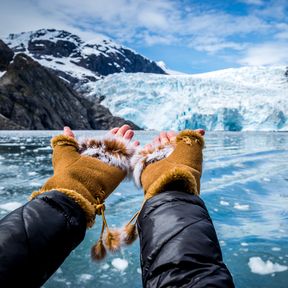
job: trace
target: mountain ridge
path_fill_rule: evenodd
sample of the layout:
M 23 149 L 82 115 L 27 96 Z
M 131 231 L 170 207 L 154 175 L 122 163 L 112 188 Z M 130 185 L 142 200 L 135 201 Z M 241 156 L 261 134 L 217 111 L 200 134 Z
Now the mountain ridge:
M 4 40 L 11 49 L 16 53 L 25 53 L 42 65 L 50 69 L 79 92 L 85 94 L 86 90 L 90 90 L 94 82 L 108 75 L 121 72 L 134 73 L 139 72 L 165 74 L 166 72 L 155 62 L 122 45 L 120 45 L 103 36 L 98 36 L 95 40 L 86 41 L 82 40 L 79 36 L 63 30 L 49 29 L 39 29 L 39 30 L 15 34 L 11 34 Z

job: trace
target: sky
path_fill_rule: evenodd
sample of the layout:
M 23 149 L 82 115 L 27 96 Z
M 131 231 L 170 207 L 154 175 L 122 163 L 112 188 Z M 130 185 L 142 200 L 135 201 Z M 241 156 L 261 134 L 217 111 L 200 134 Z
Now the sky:
M 0 4 L 0 38 L 3 38 L 9 34 L 46 28 L 62 29 L 77 34 L 85 40 L 92 40 L 96 35 L 103 34 L 117 42 L 135 50 L 154 61 L 164 61 L 168 68 L 186 73 L 199 73 L 233 67 L 267 65 L 288 65 L 288 0 L 171 0 L 8 0 Z

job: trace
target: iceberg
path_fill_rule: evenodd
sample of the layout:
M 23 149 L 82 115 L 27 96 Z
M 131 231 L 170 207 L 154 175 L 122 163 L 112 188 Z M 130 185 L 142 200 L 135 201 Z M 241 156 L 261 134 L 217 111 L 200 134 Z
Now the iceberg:
M 288 131 L 288 79 L 285 75 L 286 66 L 272 66 L 270 67 L 249 67 L 233 68 L 200 74 L 184 75 L 163 75 L 140 73 L 126 73 L 112 74 L 93 84 L 93 89 L 87 97 L 104 97 L 102 104 L 110 109 L 113 114 L 132 121 L 145 129 L 153 129 L 157 130 L 170 129 L 176 130 L 202 128 L 208 130 L 241 131 Z

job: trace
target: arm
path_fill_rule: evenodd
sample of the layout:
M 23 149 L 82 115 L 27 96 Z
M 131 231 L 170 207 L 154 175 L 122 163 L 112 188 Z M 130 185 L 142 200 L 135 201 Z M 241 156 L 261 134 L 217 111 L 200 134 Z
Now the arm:
M 213 224 L 203 201 L 197 196 L 188 193 L 175 191 L 169 191 L 157 195 L 146 202 L 138 218 L 138 228 L 140 240 L 143 286 L 148 288 L 163 287 L 234 287 L 232 276 L 223 262 L 221 251 Z
M 204 146 L 204 130 L 184 130 L 176 136 L 175 132 L 161 132 L 160 137 L 144 147 L 134 158 L 134 175 L 136 183 L 140 183 L 144 191 L 145 203 L 138 218 L 138 230 L 140 238 L 143 285 L 145 288 L 168 287 L 234 287 L 232 277 L 222 259 L 221 251 L 213 224 L 203 201 L 199 198 L 200 190 L 200 179 L 202 172 L 202 150 Z
M 83 239 L 85 235 L 86 228 L 93 225 L 96 214 L 104 216 L 104 201 L 124 178 L 127 172 L 118 158 L 127 163 L 130 155 L 133 151 L 129 146 L 129 142 L 133 136 L 133 132 L 124 138 L 130 127 L 125 125 L 114 132 L 115 136 L 111 135 L 92 141 L 92 143 L 100 143 L 102 155 L 106 156 L 98 159 L 97 154 L 93 157 L 80 155 L 78 144 L 75 140 L 72 131 L 68 128 L 70 133 L 58 136 L 52 138 L 54 175 L 47 181 L 39 191 L 33 192 L 31 196 L 32 200 L 0 220 L 0 287 L 40 287 L 56 270 L 70 253 Z M 122 149 L 119 153 L 119 145 Z
M 86 229 L 86 219 L 83 211 L 78 204 L 68 197 L 63 194 L 56 191 L 41 194 L 41 195 L 9 214 L 0 221 L 0 279 L 1 287 L 40 287 L 58 268 L 70 253 L 84 238 Z

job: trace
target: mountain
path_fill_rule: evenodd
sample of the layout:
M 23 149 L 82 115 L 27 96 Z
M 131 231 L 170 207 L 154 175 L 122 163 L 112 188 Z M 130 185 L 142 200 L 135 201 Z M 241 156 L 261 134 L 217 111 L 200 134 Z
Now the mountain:
M 126 123 L 130 124 L 135 129 L 140 128 L 132 123 L 121 118 L 112 116 L 111 112 L 97 101 L 92 102 L 82 97 L 77 93 L 64 81 L 60 79 L 53 73 L 25 54 L 19 53 L 13 58 L 13 53 L 3 41 L 0 42 L 0 67 L 2 71 L 0 74 L 0 129 L 62 129 L 66 124 L 73 129 L 106 129 Z
M 238 131 L 244 130 L 273 131 L 288 131 L 288 77 L 287 68 L 283 67 L 247 67 L 228 69 L 207 73 L 191 75 L 160 75 L 139 73 L 135 74 L 128 74 L 122 73 L 105 77 L 95 83 L 94 91 L 91 91 L 91 97 L 96 99 L 94 95 L 101 95 L 105 98 L 101 103 L 109 108 L 113 114 L 130 120 L 144 128 L 161 130 L 166 129 L 182 130 L 188 128 L 203 128 L 207 130 L 215 130 Z
M 50 69 L 80 92 L 91 91 L 95 81 L 104 77 L 110 74 L 122 72 L 131 73 L 140 72 L 161 74 L 165 74 L 165 71 L 153 61 L 150 60 L 130 49 L 120 45 L 101 35 L 88 42 L 84 41 L 78 36 L 62 30 L 48 29 L 43 29 L 30 32 L 25 32 L 18 34 L 11 34 L 3 41 L 16 53 L 23 52 L 42 65 Z

